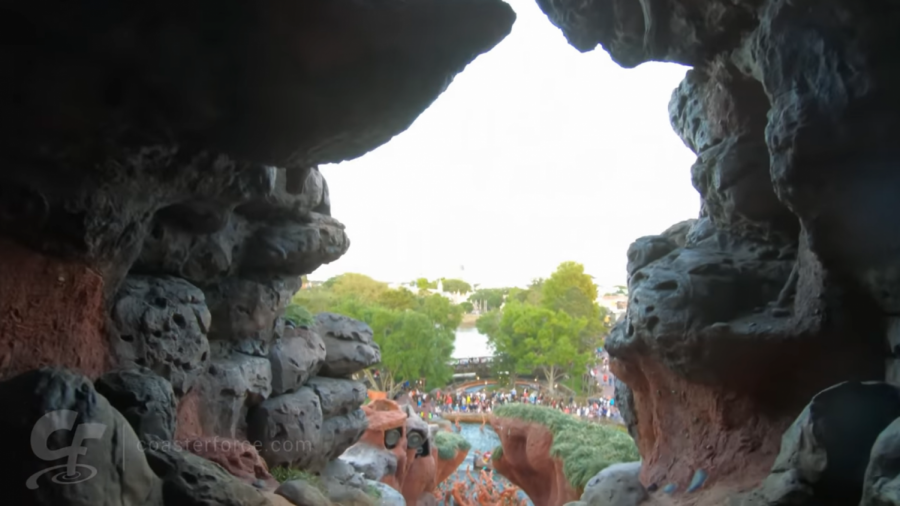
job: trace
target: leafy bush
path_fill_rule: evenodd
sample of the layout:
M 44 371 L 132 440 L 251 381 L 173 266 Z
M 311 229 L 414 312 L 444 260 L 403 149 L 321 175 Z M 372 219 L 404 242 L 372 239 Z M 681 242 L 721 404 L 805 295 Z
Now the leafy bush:
M 436 433 L 434 438 L 438 451 L 439 458 L 443 460 L 452 460 L 456 455 L 457 451 L 468 451 L 471 447 L 470 443 L 462 436 L 456 433 L 441 430 Z
M 633 440 L 627 433 L 614 426 L 583 421 L 554 409 L 526 404 L 514 403 L 498 407 L 494 413 L 498 417 L 518 419 L 543 425 L 549 429 L 553 435 L 553 443 L 550 454 L 563 462 L 565 476 L 574 489 L 582 489 L 593 476 L 614 463 L 638 461 L 640 457 Z
M 292 322 L 296 326 L 312 326 L 315 320 L 314 315 L 304 307 L 296 304 L 290 304 L 285 310 L 284 319 Z

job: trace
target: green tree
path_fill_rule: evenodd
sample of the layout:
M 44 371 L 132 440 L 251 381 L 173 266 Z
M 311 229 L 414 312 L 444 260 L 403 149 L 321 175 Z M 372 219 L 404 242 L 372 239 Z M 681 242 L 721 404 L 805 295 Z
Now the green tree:
M 415 282 L 415 286 L 420 290 L 432 290 L 437 289 L 437 281 L 430 281 L 426 278 L 418 278 Z
M 377 302 L 381 305 L 390 309 L 401 310 L 408 310 L 416 308 L 418 304 L 418 300 L 415 294 L 406 288 L 402 287 L 398 289 L 389 289 L 379 295 Z
M 564 312 L 575 318 L 582 318 L 586 319 L 586 324 L 579 337 L 579 346 L 581 350 L 591 350 L 601 345 L 603 337 L 608 333 L 611 323 L 606 321 L 607 311 L 597 303 L 598 289 L 592 278 L 584 272 L 584 266 L 578 263 L 569 261 L 559 265 L 557 269 L 547 280 L 542 283 L 541 292 L 541 305 L 551 310 Z
M 482 304 L 486 307 L 486 311 L 500 308 L 504 302 L 506 295 L 511 289 L 501 288 L 499 289 L 478 289 L 467 299 L 474 304 Z
M 465 294 L 472 292 L 472 288 L 470 284 L 462 280 L 456 279 L 442 279 L 442 291 L 446 293 L 450 293 Z
M 356 297 L 362 300 L 373 302 L 378 300 L 381 295 L 389 289 L 386 283 L 377 281 L 366 275 L 355 273 L 346 273 L 330 279 L 326 282 L 325 288 L 330 290 L 333 294 L 339 298 L 346 297 Z
M 465 301 L 464 301 L 458 305 L 463 309 L 466 314 L 470 313 L 474 310 L 474 306 L 471 302 Z

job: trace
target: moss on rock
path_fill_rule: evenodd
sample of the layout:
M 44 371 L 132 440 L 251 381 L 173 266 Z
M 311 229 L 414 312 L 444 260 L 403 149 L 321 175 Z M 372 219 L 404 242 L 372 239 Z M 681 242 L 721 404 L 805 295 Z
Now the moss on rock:
M 470 449 L 471 445 L 464 437 L 457 433 L 444 431 L 438 431 L 435 435 L 434 439 L 438 450 L 438 455 L 440 459 L 445 460 L 453 459 L 458 451 L 466 451 Z

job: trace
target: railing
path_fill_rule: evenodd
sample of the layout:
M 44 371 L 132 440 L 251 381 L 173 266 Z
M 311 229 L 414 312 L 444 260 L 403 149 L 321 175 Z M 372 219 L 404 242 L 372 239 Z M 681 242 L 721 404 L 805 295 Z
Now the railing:
M 451 361 L 450 365 L 456 367 L 485 364 L 489 364 L 493 362 L 493 357 L 487 356 L 489 357 L 475 357 L 455 359 Z

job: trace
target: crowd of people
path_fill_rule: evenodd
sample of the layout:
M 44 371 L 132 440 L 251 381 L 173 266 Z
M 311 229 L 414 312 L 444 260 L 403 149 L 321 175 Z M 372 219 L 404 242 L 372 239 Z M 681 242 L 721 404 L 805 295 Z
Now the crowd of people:
M 427 418 L 429 414 L 439 415 L 447 413 L 490 413 L 500 405 L 516 402 L 545 406 L 576 416 L 591 419 L 610 419 L 616 421 L 621 420 L 614 398 L 599 397 L 580 402 L 573 397 L 549 396 L 537 389 L 525 387 L 521 389 L 514 387 L 510 389 L 487 391 L 483 389 L 478 391 L 436 392 L 430 394 L 419 390 L 411 390 L 408 394 L 410 403 Z

